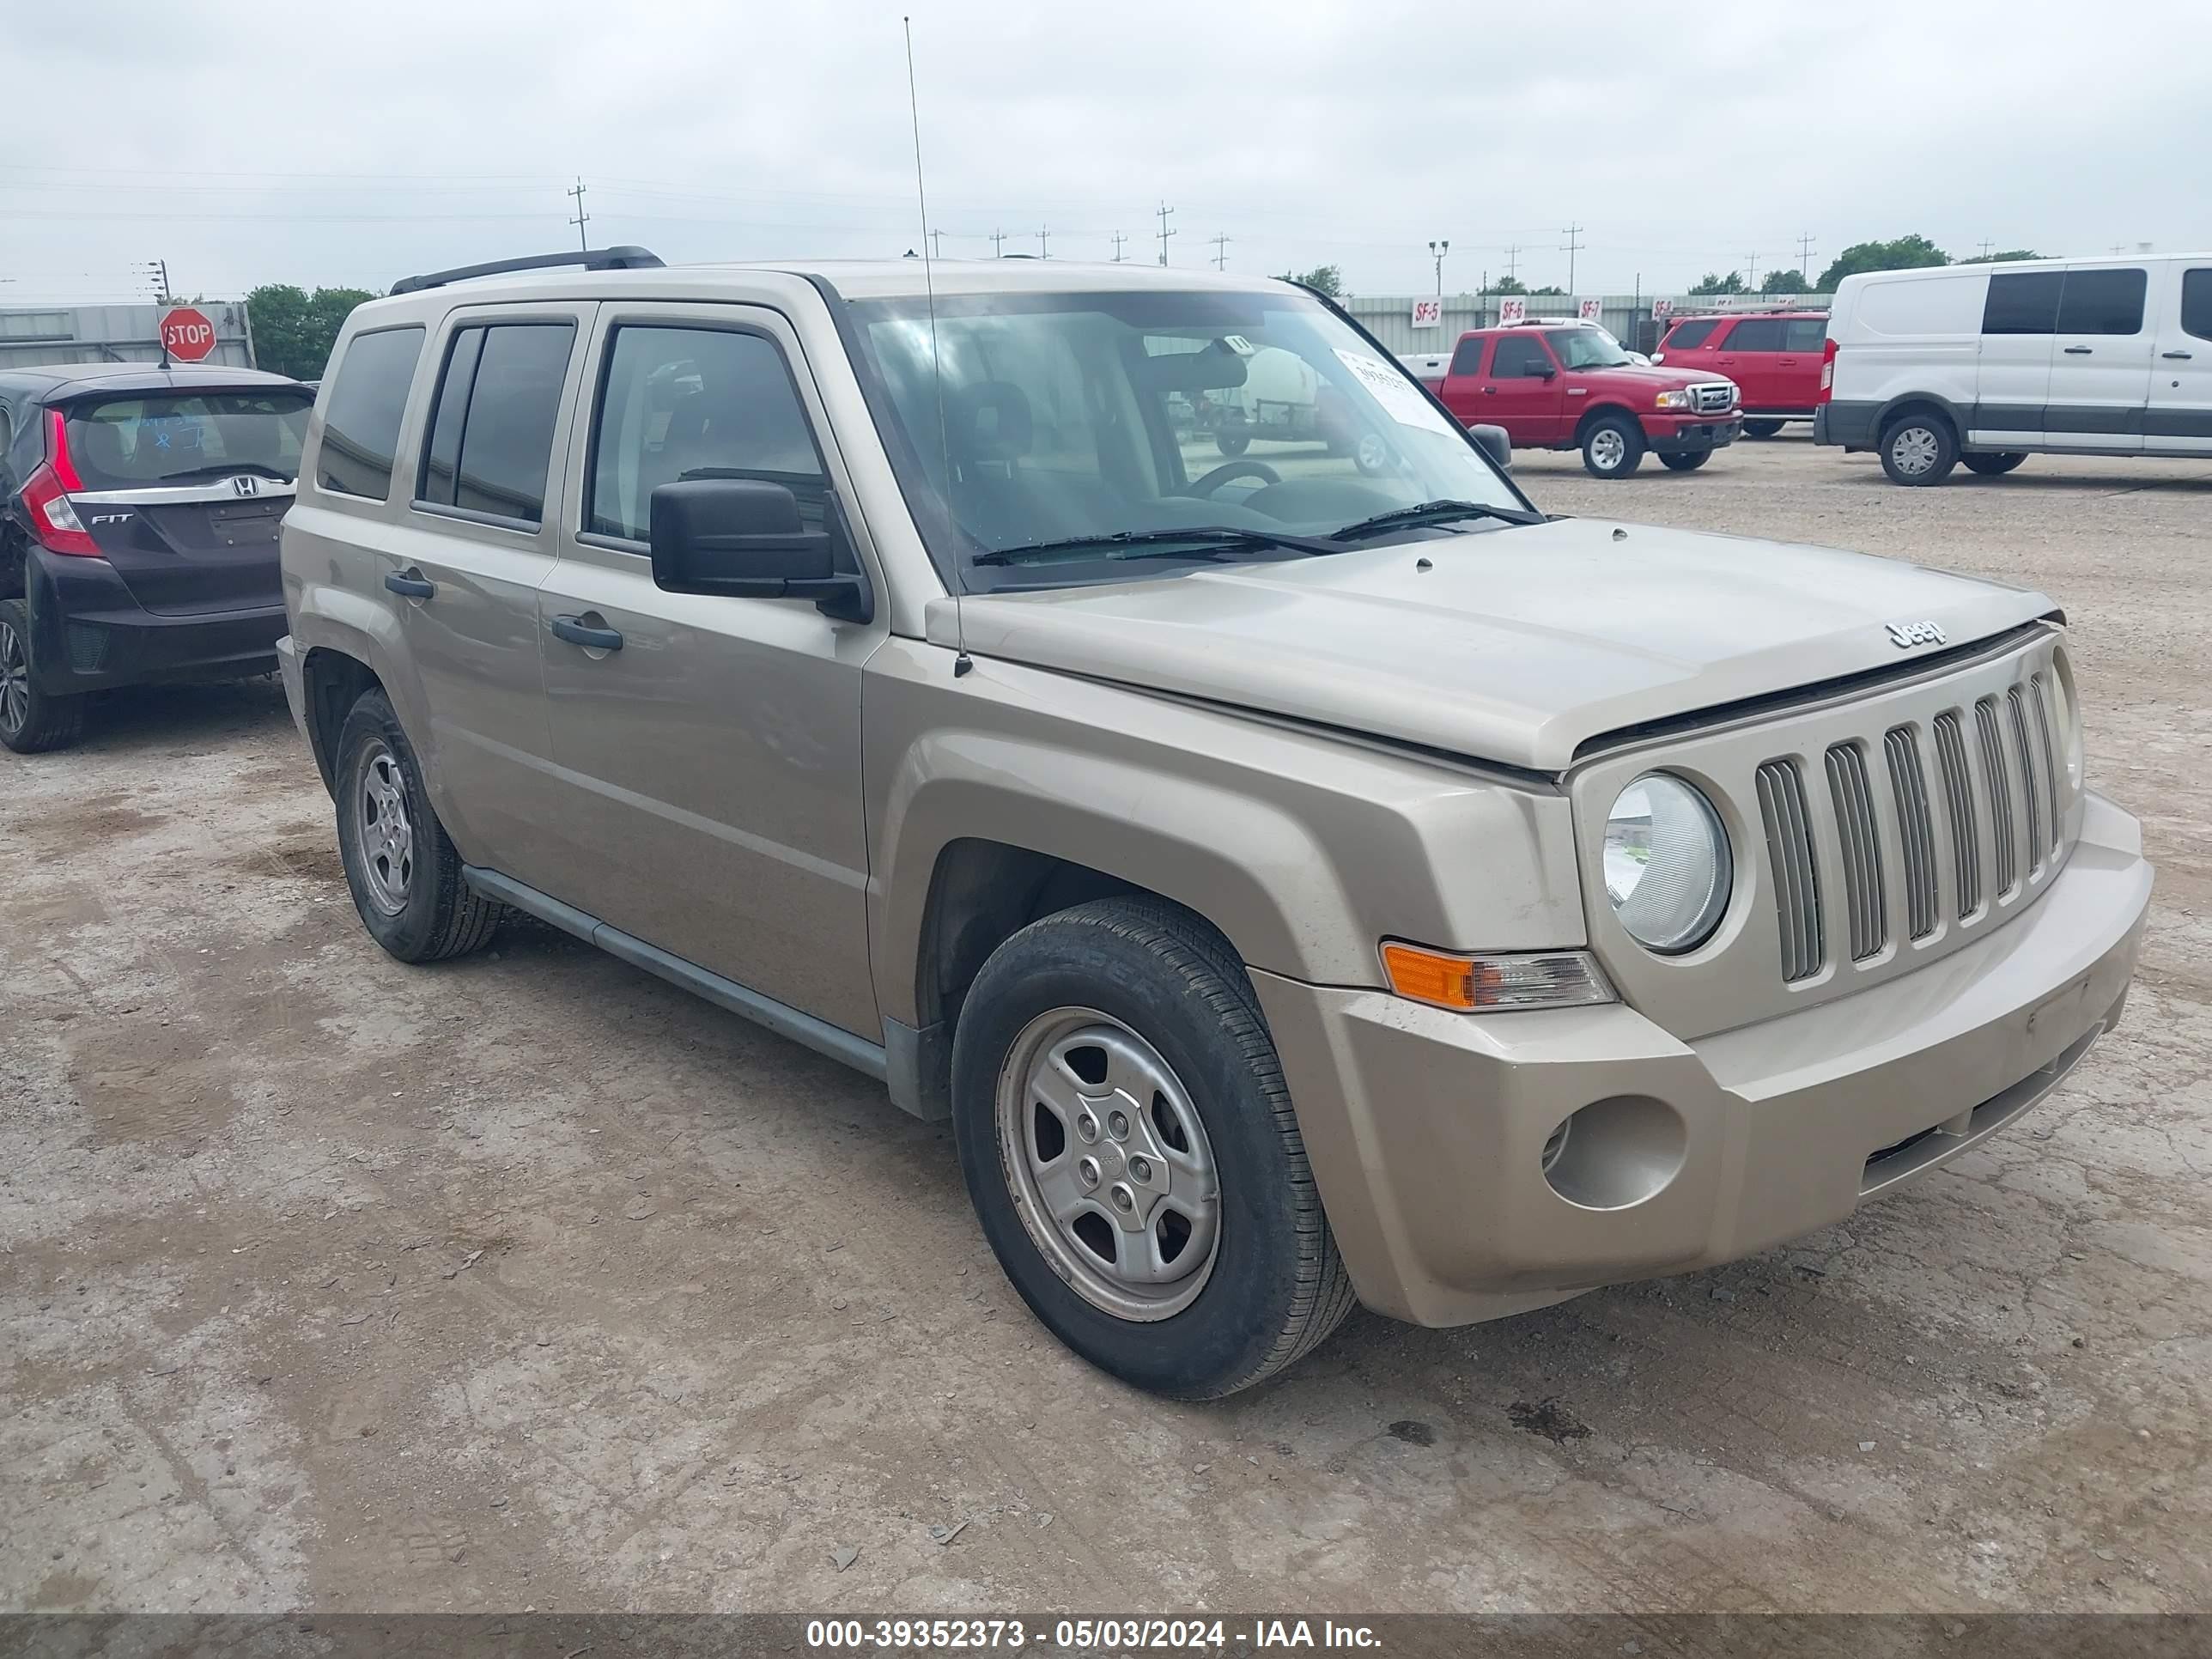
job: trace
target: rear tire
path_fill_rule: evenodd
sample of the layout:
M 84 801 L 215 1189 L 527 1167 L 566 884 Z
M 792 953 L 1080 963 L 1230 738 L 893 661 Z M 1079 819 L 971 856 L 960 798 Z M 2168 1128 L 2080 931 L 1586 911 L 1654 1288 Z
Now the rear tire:
M 1241 416 L 1225 418 L 1214 434 L 1218 451 L 1226 458 L 1242 457 L 1249 448 L 1251 440 L 1247 423 Z
M 1778 420 L 1746 420 L 1743 425 L 1744 435 L 1755 439 L 1769 439 L 1779 434 L 1784 423 Z
M 427 799 L 416 757 L 384 692 L 370 690 L 354 704 L 341 729 L 334 771 L 338 838 L 342 864 L 357 910 L 369 934 L 393 957 L 408 963 L 428 963 L 477 951 L 489 941 L 503 913 L 501 906 L 474 891 L 463 879 L 461 860 Z
M 1680 453 L 1662 454 L 1659 458 L 1662 465 L 1670 471 L 1680 472 L 1695 471 L 1710 459 L 1712 452 L 1709 449 Z
M 1913 488 L 1939 484 L 1950 474 L 1959 458 L 1956 434 L 1949 421 L 1939 413 L 1917 412 L 1897 417 L 1883 430 L 1879 447 L 1882 467 L 1892 482 Z
M 1641 430 L 1633 421 L 1619 415 L 1607 415 L 1595 419 L 1585 431 L 1581 444 L 1583 463 L 1589 474 L 1601 479 L 1626 478 L 1636 472 L 1647 449 Z
M 1967 453 L 1960 458 L 1969 471 L 1979 476 L 1996 477 L 2008 473 L 2021 465 L 2027 457 L 2025 452 Z
M 56 696 L 40 690 L 31 670 L 32 633 L 26 603 L 19 599 L 0 600 L 0 743 L 16 753 L 29 754 L 50 751 L 72 744 L 82 736 L 86 700 L 79 696 Z
M 1041 1322 L 1081 1358 L 1139 1388 L 1182 1399 L 1217 1399 L 1261 1382 L 1316 1347 L 1351 1310 L 1355 1297 L 1322 1207 L 1273 1045 L 1243 967 L 1220 936 L 1196 916 L 1158 899 L 1127 897 L 1090 902 L 1031 923 L 991 955 L 964 1000 L 955 1036 L 953 1124 L 963 1172 L 984 1232 L 1009 1279 Z

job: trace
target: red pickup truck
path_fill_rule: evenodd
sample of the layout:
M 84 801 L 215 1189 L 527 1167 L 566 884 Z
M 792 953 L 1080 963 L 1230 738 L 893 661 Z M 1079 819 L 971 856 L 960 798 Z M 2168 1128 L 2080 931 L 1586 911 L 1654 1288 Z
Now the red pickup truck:
M 1725 378 L 1636 363 L 1607 331 L 1592 325 L 1566 322 L 1477 329 L 1462 335 L 1437 392 L 1462 423 L 1503 426 L 1516 447 L 1580 449 L 1586 469 L 1597 478 L 1620 478 L 1633 474 L 1648 452 L 1672 471 L 1692 471 L 1739 435 L 1741 427 L 1737 386 Z
M 1802 310 L 1731 316 L 1686 317 L 1674 322 L 1653 359 L 1674 368 L 1728 378 L 1740 387 L 1746 434 L 1754 438 L 1772 437 L 1787 420 L 1810 420 L 1817 401 L 1827 319 L 1826 311 Z

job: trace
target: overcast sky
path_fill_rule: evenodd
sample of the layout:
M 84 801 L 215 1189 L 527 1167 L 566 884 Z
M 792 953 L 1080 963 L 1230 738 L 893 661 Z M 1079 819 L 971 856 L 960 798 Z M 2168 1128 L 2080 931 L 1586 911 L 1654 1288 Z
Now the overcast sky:
M 1066 258 L 1159 257 L 1158 207 L 1172 207 L 1171 263 L 1212 263 L 1223 233 L 1229 270 L 1272 272 L 1334 262 L 1357 293 L 1426 291 L 1430 238 L 1448 238 L 1447 290 L 1503 272 L 1514 243 L 1524 281 L 1568 283 L 1565 227 L 1583 226 L 1573 287 L 1582 293 L 1678 290 L 1706 270 L 1798 262 L 1797 237 L 1812 235 L 1811 275 L 1849 242 L 1923 231 L 1957 255 L 1990 242 L 2057 253 L 2212 248 L 2212 0 L 1925 0 L 1915 6 L 1747 9 L 1218 0 L 911 0 L 931 205 L 946 257 L 1039 250 Z M 0 301 L 143 297 L 143 264 L 165 258 L 179 291 L 223 298 L 269 281 L 381 288 L 411 270 L 574 245 L 569 187 L 582 176 L 592 243 L 643 243 L 670 261 L 896 253 L 919 243 L 899 6 L 539 0 L 233 0 L 206 5 L 0 3 L 0 64 L 18 95 L 0 148 Z

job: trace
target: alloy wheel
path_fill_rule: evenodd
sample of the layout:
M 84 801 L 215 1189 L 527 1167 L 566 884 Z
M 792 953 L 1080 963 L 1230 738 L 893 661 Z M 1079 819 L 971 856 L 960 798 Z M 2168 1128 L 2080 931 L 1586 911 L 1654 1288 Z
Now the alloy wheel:
M 387 745 L 374 742 L 365 752 L 359 769 L 356 807 L 362 878 L 371 900 L 384 915 L 397 916 L 406 908 L 414 871 L 414 839 L 408 813 L 404 781 L 398 760 Z
M 0 621 L 0 726 L 12 733 L 21 732 L 29 720 L 30 689 L 27 655 L 23 642 L 12 624 Z

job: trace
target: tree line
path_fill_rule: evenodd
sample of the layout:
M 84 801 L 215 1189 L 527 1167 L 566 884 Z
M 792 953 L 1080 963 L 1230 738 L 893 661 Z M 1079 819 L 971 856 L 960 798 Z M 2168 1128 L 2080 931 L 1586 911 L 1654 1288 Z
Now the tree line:
M 1754 289 L 1738 271 L 1707 272 L 1687 291 L 1693 295 L 1735 295 L 1754 292 L 1765 295 L 1788 295 L 1814 292 L 1832 293 L 1845 276 L 1866 272 L 1940 266 L 2033 260 L 2049 257 L 2026 248 L 2008 249 L 1955 259 L 1923 234 L 1911 234 L 1887 240 L 1870 240 L 1850 246 L 1825 269 L 1817 281 L 1809 282 L 1802 271 L 1784 266 L 1771 270 Z

